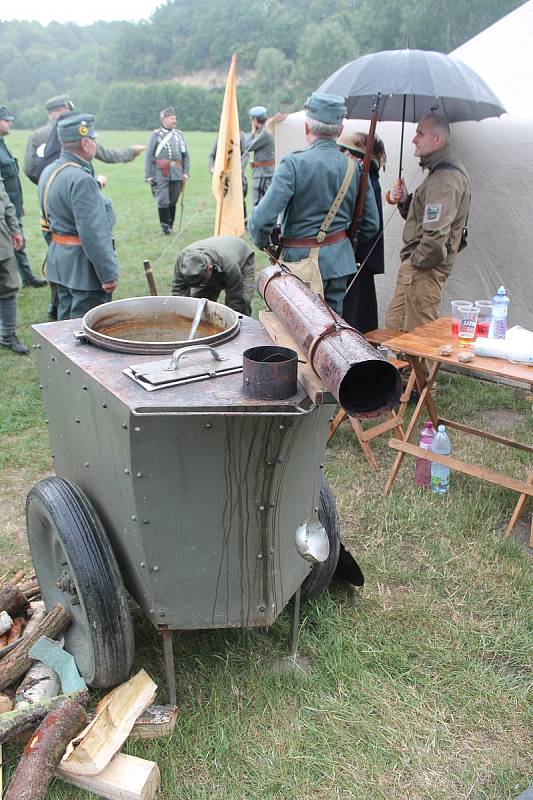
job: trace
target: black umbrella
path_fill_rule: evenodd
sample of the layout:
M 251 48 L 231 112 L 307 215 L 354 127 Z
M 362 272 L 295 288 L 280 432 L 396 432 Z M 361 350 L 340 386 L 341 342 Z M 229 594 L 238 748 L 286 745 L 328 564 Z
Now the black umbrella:
M 377 116 L 378 120 L 402 121 L 401 147 L 403 152 L 403 125 L 405 121 L 418 122 L 428 114 L 435 113 L 452 122 L 498 117 L 505 112 L 504 107 L 484 81 L 469 67 L 457 59 L 439 52 L 406 49 L 385 51 L 365 55 L 341 67 L 326 80 L 317 91 L 342 95 L 346 98 L 347 117 L 354 119 L 372 119 L 373 99 L 380 96 Z M 402 151 L 400 157 L 400 175 L 401 169 Z

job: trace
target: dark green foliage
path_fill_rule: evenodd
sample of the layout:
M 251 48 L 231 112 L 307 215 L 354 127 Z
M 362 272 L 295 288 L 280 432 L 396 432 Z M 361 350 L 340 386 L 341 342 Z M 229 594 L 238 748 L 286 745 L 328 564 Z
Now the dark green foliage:
M 372 0 L 310 0 L 299 5 L 292 0 L 218 0 L 167 0 L 149 19 L 138 23 L 118 22 L 79 26 L 73 23 L 0 22 L 0 102 L 8 102 L 17 117 L 16 127 L 36 127 L 47 120 L 42 103 L 50 95 L 67 91 L 74 97 L 77 107 L 97 114 L 99 128 L 148 129 L 156 125 L 159 108 L 170 103 L 177 105 L 179 125 L 185 129 L 212 130 L 217 127 L 223 90 L 200 87 L 180 84 L 180 78 L 201 70 L 215 71 L 221 85 L 232 53 L 238 54 L 240 73 L 255 69 L 255 77 L 247 77 L 241 101 L 245 117 L 249 102 L 265 104 L 272 113 L 282 105 L 295 108 L 338 67 L 368 52 L 408 46 L 449 52 L 521 4 L 522 0 L 447 0 L 438 4 L 431 0 L 384 0 L 378 5 Z

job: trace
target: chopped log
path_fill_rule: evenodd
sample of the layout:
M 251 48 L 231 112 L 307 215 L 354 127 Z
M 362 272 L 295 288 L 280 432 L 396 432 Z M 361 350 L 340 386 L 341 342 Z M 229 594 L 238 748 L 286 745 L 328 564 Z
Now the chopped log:
M 137 720 L 134 725 L 129 736 L 130 739 L 152 739 L 164 736 L 170 735 L 175 728 L 178 712 L 177 706 L 163 705 L 151 705 L 146 710 Z
M 96 776 L 82 776 L 65 773 L 60 765 L 56 771 L 56 775 L 68 783 L 109 800 L 153 800 L 160 786 L 160 772 L 157 763 L 122 753 L 118 753 L 104 770 Z
M 12 710 L 13 706 L 13 700 L 8 695 L 4 694 L 0 694 L 0 714 L 3 714 L 7 712 Z
M 19 616 L 14 618 L 13 623 L 8 635 L 6 647 L 15 642 L 20 638 L 25 621 L 24 618 Z
M 27 730 L 30 729 L 40 722 L 52 708 L 54 704 L 64 699 L 73 699 L 80 705 L 87 706 L 89 702 L 89 692 L 85 690 L 82 692 L 77 692 L 70 695 L 62 695 L 40 703 L 4 713 L 0 717 L 0 744 L 12 739 Z
M 15 573 L 15 575 L 8 581 L 8 585 L 12 586 L 16 586 L 21 580 L 23 580 L 25 573 L 23 570 L 20 570 Z
M 26 598 L 30 601 L 32 600 L 36 600 L 41 597 L 41 590 L 39 586 L 38 586 L 31 589 L 24 593 Z
M 18 584 L 17 587 L 21 592 L 26 593 L 29 591 L 38 587 L 38 582 L 36 578 L 29 580 Z
M 5 633 L 9 632 L 12 626 L 13 621 L 11 617 L 6 610 L 5 611 L 0 612 L 0 635 L 4 635 Z
M 50 611 L 35 630 L 29 635 L 22 638 L 14 649 L 0 661 L 0 691 L 8 686 L 27 671 L 31 665 L 31 660 L 27 653 L 41 636 L 47 636 L 54 639 L 66 629 L 71 620 L 70 615 L 61 604 L 56 604 Z
M 55 703 L 25 748 L 22 756 L 5 795 L 4 800 L 43 800 L 56 768 L 65 750 L 67 744 L 85 724 L 86 714 L 82 706 L 70 697 Z
M 9 635 L 9 631 L 0 636 L 0 649 L 6 648 L 7 646 L 7 640 Z
M 120 749 L 128 736 L 136 720 L 154 700 L 157 687 L 144 670 L 140 670 L 133 678 L 118 687 L 99 703 L 97 716 L 82 733 L 69 745 L 61 763 L 62 771 L 69 774 L 82 775 L 95 775 L 102 771 Z
M 8 586 L 0 590 L 0 611 L 6 610 L 13 617 L 20 615 L 25 612 L 25 611 L 29 605 L 29 602 L 24 594 L 15 587 Z
M 32 633 L 45 617 L 46 615 L 46 610 L 44 601 L 40 600 L 41 601 L 32 601 L 28 610 L 32 612 L 29 620 L 24 630 L 24 635 L 25 637 Z
M 36 661 L 26 674 L 16 693 L 15 700 L 15 709 L 25 707 L 56 697 L 61 691 L 59 676 L 50 666 L 39 661 Z

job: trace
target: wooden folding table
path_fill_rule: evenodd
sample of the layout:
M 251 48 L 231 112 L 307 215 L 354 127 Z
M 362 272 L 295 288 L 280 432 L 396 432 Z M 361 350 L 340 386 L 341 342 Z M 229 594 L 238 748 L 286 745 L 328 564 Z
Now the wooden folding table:
M 525 505 L 528 496 L 533 496 L 533 465 L 526 480 L 519 480 L 508 475 L 488 469 L 480 465 L 470 464 L 454 457 L 428 452 L 410 441 L 416 429 L 423 411 L 427 410 L 435 426 L 440 424 L 533 454 L 533 447 L 488 431 L 484 431 L 456 421 L 440 417 L 430 392 L 442 364 L 466 367 L 473 377 L 493 377 L 506 379 L 527 386 L 531 392 L 533 385 L 533 367 L 522 364 L 516 364 L 503 359 L 475 356 L 473 360 L 465 364 L 458 360 L 458 356 L 465 348 L 460 347 L 457 339 L 451 336 L 451 318 L 440 318 L 385 342 L 390 349 L 397 353 L 402 353 L 409 362 L 414 372 L 420 397 L 406 431 L 404 440 L 393 439 L 389 441 L 390 447 L 399 451 L 385 486 L 385 495 L 389 492 L 396 478 L 405 454 L 421 457 L 446 465 L 452 469 L 509 489 L 521 495 L 506 530 L 506 537 L 510 535 Z M 453 345 L 453 352 L 451 356 L 440 355 L 439 349 L 444 345 Z M 421 364 L 422 358 L 430 365 L 429 376 L 425 374 Z M 533 522 L 532 518 L 530 546 L 533 546 Z

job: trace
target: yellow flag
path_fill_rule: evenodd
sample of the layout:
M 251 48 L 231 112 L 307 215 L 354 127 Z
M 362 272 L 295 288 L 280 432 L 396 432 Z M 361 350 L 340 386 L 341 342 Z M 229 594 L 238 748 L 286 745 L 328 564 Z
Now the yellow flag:
M 217 202 L 215 225 L 214 235 L 241 236 L 244 232 L 244 220 L 239 122 L 236 91 L 236 55 L 233 54 L 226 84 L 218 137 L 216 156 L 212 179 L 212 190 Z

